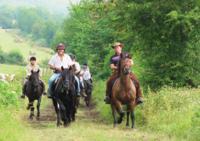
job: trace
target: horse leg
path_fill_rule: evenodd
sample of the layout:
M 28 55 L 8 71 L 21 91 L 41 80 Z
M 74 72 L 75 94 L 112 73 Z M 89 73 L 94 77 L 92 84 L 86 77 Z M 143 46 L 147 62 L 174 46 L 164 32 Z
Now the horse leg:
M 86 105 L 89 107 L 90 106 L 91 96 L 91 91 L 88 91 L 87 96 L 87 101 Z
M 126 127 L 129 127 L 129 117 L 130 113 L 131 112 L 127 111 L 127 118 Z
M 59 106 L 55 99 L 51 99 L 53 100 L 53 103 L 57 117 L 57 126 L 58 128 L 61 124 L 60 117 Z
M 39 97 L 37 104 L 37 120 L 39 120 L 40 114 L 40 107 L 41 101 L 41 97 Z
M 31 110 L 29 109 L 31 108 L 33 104 L 31 100 L 29 100 L 29 102 L 26 108 L 27 110 Z
M 135 117 L 134 110 L 132 110 L 131 113 L 132 126 L 132 128 L 134 128 L 135 122 Z
M 123 120 L 123 118 L 125 114 L 122 108 L 122 106 L 120 102 L 118 100 L 116 103 L 117 110 L 120 116 L 118 119 L 118 124 L 120 124 Z
M 61 119 L 61 111 L 60 106 L 57 102 L 57 126 L 58 128 L 61 124 L 62 126 Z
M 30 107 L 30 114 L 29 119 L 31 119 L 32 121 L 34 114 L 34 107 L 33 102 L 35 101 L 33 101 L 29 103 Z
M 116 110 L 114 106 L 114 105 L 111 104 L 112 112 L 113 117 L 114 121 L 113 125 L 114 127 L 115 128 L 117 124 L 117 123 Z

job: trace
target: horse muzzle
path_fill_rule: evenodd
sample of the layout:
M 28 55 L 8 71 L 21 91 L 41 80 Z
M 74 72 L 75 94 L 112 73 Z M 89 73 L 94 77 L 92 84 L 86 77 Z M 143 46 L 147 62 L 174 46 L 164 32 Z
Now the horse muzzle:
M 131 71 L 131 69 L 130 68 L 126 68 L 126 66 L 123 70 L 123 74 L 126 75 L 128 75 Z

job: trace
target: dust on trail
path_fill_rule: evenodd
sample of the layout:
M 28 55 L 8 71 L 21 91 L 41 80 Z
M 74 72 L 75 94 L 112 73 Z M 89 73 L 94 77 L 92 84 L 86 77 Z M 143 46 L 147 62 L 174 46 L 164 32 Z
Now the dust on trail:
M 33 121 L 28 120 L 28 112 L 24 115 L 23 119 L 26 120 L 27 125 L 26 126 L 30 129 L 30 133 L 31 139 L 33 141 L 134 141 L 132 140 L 139 141 L 164 141 L 173 140 L 169 137 L 167 137 L 163 135 L 157 134 L 153 134 L 142 131 L 140 131 L 136 129 L 125 128 L 125 124 L 121 125 L 114 129 L 112 124 L 107 124 L 101 120 L 99 120 L 99 115 L 96 111 L 94 105 L 88 108 L 84 106 L 86 105 L 81 104 L 78 110 L 76 117 L 76 121 L 71 123 L 67 128 L 61 127 L 56 127 L 56 115 L 53 107 L 51 102 L 49 102 L 47 106 L 43 107 L 41 110 L 41 116 L 39 121 L 38 122 L 35 118 Z

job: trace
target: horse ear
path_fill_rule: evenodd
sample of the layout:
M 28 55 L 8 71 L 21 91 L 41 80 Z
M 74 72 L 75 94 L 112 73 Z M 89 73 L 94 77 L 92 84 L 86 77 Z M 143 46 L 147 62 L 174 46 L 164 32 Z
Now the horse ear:
M 70 65 L 69 70 L 72 70 L 73 67 L 71 66 Z
M 64 67 L 62 66 L 61 68 L 63 72 L 64 68 Z

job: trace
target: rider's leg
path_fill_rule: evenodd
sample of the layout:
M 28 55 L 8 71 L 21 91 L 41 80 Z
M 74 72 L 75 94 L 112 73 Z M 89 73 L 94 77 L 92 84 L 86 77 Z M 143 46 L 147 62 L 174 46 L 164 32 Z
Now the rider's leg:
M 75 79 L 77 84 L 76 93 L 77 91 L 77 96 L 80 96 L 80 84 L 79 80 L 77 76 L 75 76 Z
M 24 84 L 22 88 L 22 93 L 21 98 L 25 98 L 25 94 L 28 81 L 27 77 L 24 82 Z
M 133 81 L 134 85 L 135 83 L 136 91 L 136 100 L 137 104 L 139 104 L 143 103 L 142 92 L 140 88 L 140 85 L 138 80 L 136 76 L 132 73 L 130 73 L 130 76 Z
M 54 73 L 50 78 L 48 82 L 49 88 L 48 86 L 48 91 L 47 95 L 50 99 L 52 96 L 52 92 L 53 94 L 52 89 L 53 82 L 60 76 L 60 73 Z
M 42 88 L 42 94 L 46 95 L 44 94 L 46 94 L 45 91 L 45 85 L 43 81 L 41 80 L 40 79 L 40 84 Z
M 84 85 L 83 78 L 81 77 L 79 78 L 81 89 L 84 89 Z
M 104 100 L 106 103 L 106 104 L 110 104 L 111 95 L 112 91 L 112 87 L 115 80 L 117 78 L 117 74 L 114 74 L 111 76 L 110 77 L 107 81 L 106 86 L 106 96 Z

